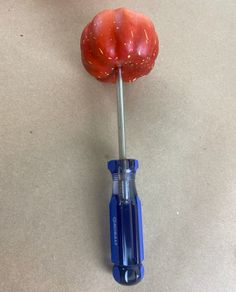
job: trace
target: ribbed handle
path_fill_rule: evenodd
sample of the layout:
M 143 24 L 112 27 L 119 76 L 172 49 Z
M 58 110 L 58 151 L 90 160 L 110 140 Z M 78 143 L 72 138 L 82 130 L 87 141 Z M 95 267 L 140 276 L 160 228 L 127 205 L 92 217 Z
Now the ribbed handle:
M 110 203 L 110 224 L 111 246 L 111 257 L 114 264 L 113 269 L 113 276 L 118 283 L 126 285 L 132 285 L 140 282 L 144 275 L 144 269 L 142 263 L 144 258 L 143 247 L 142 216 L 141 203 L 137 195 L 135 185 L 135 173 L 138 166 L 137 160 L 115 160 L 109 162 L 108 166 L 113 176 L 113 194 Z

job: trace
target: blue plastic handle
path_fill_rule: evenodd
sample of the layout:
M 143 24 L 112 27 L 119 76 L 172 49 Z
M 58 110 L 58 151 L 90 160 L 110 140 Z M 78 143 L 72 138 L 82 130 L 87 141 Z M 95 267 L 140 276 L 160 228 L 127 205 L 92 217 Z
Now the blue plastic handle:
M 113 268 L 113 276 L 118 283 L 125 285 L 132 285 L 140 282 L 144 275 L 144 269 L 142 263 L 144 259 L 143 244 L 142 219 L 141 204 L 136 191 L 135 182 L 135 174 L 138 167 L 138 161 L 133 159 L 126 159 L 122 160 L 113 160 L 108 162 L 108 168 L 112 174 L 113 182 L 113 190 L 109 208 L 110 206 L 110 227 L 111 249 L 111 258 L 114 265 Z

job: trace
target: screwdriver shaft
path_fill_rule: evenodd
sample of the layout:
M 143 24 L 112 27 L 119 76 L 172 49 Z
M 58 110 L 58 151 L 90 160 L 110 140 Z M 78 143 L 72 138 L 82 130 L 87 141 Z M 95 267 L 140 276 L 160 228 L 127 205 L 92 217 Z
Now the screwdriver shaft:
M 123 84 L 121 69 L 119 66 L 118 70 L 116 86 L 117 96 L 117 106 L 118 126 L 118 131 L 119 151 L 119 158 L 121 159 L 125 159 L 126 157 L 126 146 L 125 127 L 125 118 L 124 103 Z

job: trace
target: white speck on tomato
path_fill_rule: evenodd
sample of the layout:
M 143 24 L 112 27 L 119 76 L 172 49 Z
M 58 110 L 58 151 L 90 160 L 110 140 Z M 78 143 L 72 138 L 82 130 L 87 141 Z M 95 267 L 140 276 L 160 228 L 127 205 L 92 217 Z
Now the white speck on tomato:
M 144 30 L 146 41 L 147 43 L 149 41 L 149 37 L 148 37 L 146 29 L 144 29 Z

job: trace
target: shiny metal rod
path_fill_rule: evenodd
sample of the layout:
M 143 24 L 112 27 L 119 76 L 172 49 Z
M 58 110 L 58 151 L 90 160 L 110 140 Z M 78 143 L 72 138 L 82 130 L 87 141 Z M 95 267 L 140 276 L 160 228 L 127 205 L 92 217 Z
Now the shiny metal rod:
M 121 69 L 122 68 L 118 68 L 118 76 L 116 84 L 117 96 L 117 106 L 118 126 L 118 131 L 119 151 L 119 158 L 121 159 L 125 159 L 126 157 L 126 146 L 125 127 L 125 120 L 124 103 L 123 84 Z

